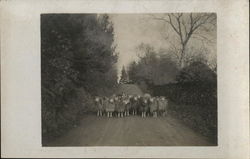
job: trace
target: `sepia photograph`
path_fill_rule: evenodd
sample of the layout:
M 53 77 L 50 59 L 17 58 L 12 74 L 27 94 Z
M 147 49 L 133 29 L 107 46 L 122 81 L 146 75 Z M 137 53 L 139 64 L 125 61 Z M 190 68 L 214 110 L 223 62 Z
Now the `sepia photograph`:
M 155 1 L 147 0 L 76 0 L 72 1 L 60 0 L 45 0 L 41 1 L 19 0 L 0 1 L 1 100 L 1 158 L 8 158 L 192 158 L 221 158 L 225 159 L 244 158 L 249 158 L 249 6 L 249 2 L 245 0 L 159 0 Z
M 217 13 L 180 13 L 130 14 L 51 14 L 40 14 L 41 48 L 41 98 L 42 146 L 54 147 L 61 146 L 185 146 L 218 146 L 217 81 Z

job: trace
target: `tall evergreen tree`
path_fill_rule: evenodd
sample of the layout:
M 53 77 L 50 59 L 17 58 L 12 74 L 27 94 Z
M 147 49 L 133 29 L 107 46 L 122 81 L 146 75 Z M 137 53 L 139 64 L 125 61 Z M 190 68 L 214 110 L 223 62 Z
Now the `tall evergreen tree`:
M 127 72 L 126 71 L 124 65 L 121 72 L 120 84 L 121 83 L 127 83 L 129 81 Z

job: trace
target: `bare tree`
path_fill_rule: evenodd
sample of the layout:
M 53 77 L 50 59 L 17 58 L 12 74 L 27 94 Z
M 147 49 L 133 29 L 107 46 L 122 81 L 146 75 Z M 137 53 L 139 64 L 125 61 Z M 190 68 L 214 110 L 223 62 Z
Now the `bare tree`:
M 175 51 L 178 55 L 178 62 L 181 68 L 185 65 L 184 59 L 186 54 L 186 48 L 188 43 L 192 37 L 194 38 L 198 38 L 201 40 L 207 40 L 209 41 L 207 34 L 215 28 L 216 22 L 216 14 L 212 13 L 184 13 L 186 14 L 180 13 L 167 13 L 160 17 L 153 17 L 154 19 L 159 20 L 165 22 L 171 27 L 178 38 L 180 46 L 178 50 L 175 48 L 173 48 L 177 50 Z

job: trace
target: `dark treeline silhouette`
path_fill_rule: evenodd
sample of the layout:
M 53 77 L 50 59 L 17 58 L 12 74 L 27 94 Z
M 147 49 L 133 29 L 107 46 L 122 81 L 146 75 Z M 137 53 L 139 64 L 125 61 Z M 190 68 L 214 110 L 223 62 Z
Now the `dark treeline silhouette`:
M 110 94 L 116 86 L 117 77 L 117 73 L 114 65 L 117 60 L 117 55 L 113 42 L 113 26 L 107 15 L 83 14 L 43 14 L 41 17 L 41 52 L 42 104 L 42 129 L 43 141 L 50 137 L 58 136 L 66 130 L 76 124 L 81 113 L 92 108 L 85 109 L 91 105 L 92 105 L 92 96 L 98 94 Z

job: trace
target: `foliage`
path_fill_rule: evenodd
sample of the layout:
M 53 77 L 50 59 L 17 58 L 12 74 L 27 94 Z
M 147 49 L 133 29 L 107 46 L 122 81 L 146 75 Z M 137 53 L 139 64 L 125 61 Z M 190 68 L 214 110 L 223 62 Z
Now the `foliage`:
M 212 109 L 207 106 L 202 107 L 202 106 L 189 105 L 185 105 L 181 104 L 177 105 L 173 103 L 171 103 L 169 109 L 169 113 L 170 113 L 175 116 L 181 120 L 186 124 L 203 135 L 209 138 L 211 142 L 213 142 L 215 145 L 217 142 L 217 107 L 214 107 L 214 109 Z
M 217 82 L 217 78 L 215 73 L 206 65 L 200 62 L 194 62 L 188 66 L 183 68 L 177 76 L 177 82 L 163 85 L 151 85 L 150 89 L 153 94 L 159 96 L 163 95 L 167 97 L 172 102 L 170 106 L 170 110 L 173 115 L 177 117 L 190 126 L 197 130 L 205 136 L 209 137 L 215 142 L 217 142 Z
M 61 134 L 66 129 L 77 123 L 80 114 L 89 110 L 94 110 L 90 107 L 92 99 L 92 96 L 100 93 L 104 94 L 115 88 L 117 79 L 116 72 L 114 65 L 117 60 L 117 55 L 113 41 L 113 26 L 107 15 L 81 14 L 45 14 L 41 16 L 41 61 L 42 93 L 42 123 L 43 139 L 53 135 L 56 136 Z
M 203 63 L 198 61 L 199 62 L 194 62 L 192 63 L 188 66 L 182 69 L 178 75 L 177 76 L 177 80 L 179 83 L 188 82 L 200 82 L 198 81 L 207 82 L 216 82 L 216 75 L 207 65 Z

